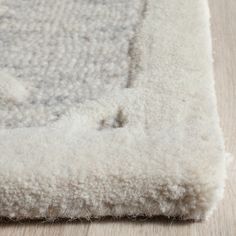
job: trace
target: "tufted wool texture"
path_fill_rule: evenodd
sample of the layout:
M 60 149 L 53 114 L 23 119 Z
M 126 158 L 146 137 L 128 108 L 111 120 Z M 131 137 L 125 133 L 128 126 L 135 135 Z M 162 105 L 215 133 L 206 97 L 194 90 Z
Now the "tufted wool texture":
M 1 100 L 0 126 L 12 128 L 20 127 L 43 126 L 60 118 L 71 107 L 75 107 L 87 99 L 96 99 L 103 93 L 111 91 L 115 88 L 122 88 L 127 87 L 129 80 L 129 69 L 130 59 L 127 55 L 130 47 L 129 41 L 134 37 L 134 33 L 142 7 L 143 1 L 137 0 L 126 1 L 116 0 L 94 1 L 79 0 L 75 1 L 67 0 L 17 1 L 11 0 L 2 2 L 2 6 L 6 9 L 1 19 L 0 27 L 1 33 L 0 56 L 0 68 L 5 70 L 23 84 L 31 95 L 23 102 Z
M 183 219 L 204 219 L 212 213 L 223 194 L 226 164 L 228 155 L 225 150 L 217 112 L 212 66 L 211 40 L 209 26 L 209 14 L 206 0 L 57 0 L 0 0 L 0 216 L 16 219 L 29 218 L 86 218 L 106 216 L 152 216 L 156 215 L 177 216 Z

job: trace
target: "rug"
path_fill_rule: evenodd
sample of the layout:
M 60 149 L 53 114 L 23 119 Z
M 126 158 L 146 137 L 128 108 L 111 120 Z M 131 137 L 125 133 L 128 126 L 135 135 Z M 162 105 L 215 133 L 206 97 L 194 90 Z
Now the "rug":
M 45 218 L 51 220 L 59 218 L 99 218 L 103 216 L 144 216 L 149 217 L 159 215 L 184 219 L 202 220 L 210 216 L 223 194 L 227 156 L 217 113 L 212 64 L 212 54 L 208 4 L 206 0 L 72 0 L 0 0 L 0 212 L 0 216 L 18 220 Z

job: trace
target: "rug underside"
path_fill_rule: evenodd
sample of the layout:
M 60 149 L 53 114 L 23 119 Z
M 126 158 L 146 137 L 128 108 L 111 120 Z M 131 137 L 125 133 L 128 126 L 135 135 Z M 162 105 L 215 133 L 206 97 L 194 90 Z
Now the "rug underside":
M 199 220 L 204 219 L 212 213 L 223 194 L 227 156 L 217 114 L 212 65 L 212 53 L 208 6 L 206 0 L 112 0 L 61 0 L 57 1 L 51 0 L 0 0 L 0 199 L 0 216 L 14 219 L 61 218 L 86 218 L 108 216 L 149 216 L 161 215 Z

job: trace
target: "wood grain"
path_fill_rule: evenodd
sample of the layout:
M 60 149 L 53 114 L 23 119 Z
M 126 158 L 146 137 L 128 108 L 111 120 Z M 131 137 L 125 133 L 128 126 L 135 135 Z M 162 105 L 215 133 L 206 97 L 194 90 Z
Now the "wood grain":
M 41 236 L 45 235 L 50 236 L 59 236 L 63 235 L 68 236 L 101 236 L 120 235 L 135 236 L 146 235 L 150 236 L 154 235 L 163 236 L 179 235 L 184 236 L 236 236 L 236 161 L 234 160 L 231 164 L 228 171 L 228 179 L 224 199 L 209 221 L 200 223 L 187 223 L 175 222 L 161 218 L 157 218 L 150 220 L 125 220 L 115 221 L 110 219 L 91 223 L 86 222 L 46 224 L 40 223 L 22 223 L 18 224 L 10 223 L 0 225 L 0 236 L 22 236 L 28 235 Z M 227 150 L 236 156 L 236 126 L 233 121 L 236 121 L 236 0 L 209 0 L 210 4 L 213 39 L 214 54 L 215 62 L 215 73 L 216 87 L 218 102 L 218 108 L 221 119 L 221 125 L 223 129 L 225 137 Z

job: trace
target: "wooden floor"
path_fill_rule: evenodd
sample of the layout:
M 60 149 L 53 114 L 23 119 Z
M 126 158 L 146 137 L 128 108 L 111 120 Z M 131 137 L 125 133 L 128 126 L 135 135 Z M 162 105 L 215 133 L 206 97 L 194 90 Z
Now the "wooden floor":
M 127 220 L 118 221 L 106 220 L 91 223 L 85 222 L 47 224 L 45 223 L 21 223 L 16 224 L 12 223 L 4 224 L 0 224 L 0 236 L 21 236 L 25 235 L 42 236 L 58 236 L 62 235 L 69 236 L 111 236 L 121 235 L 134 236 L 146 235 L 149 236 L 155 235 L 162 236 L 182 235 L 180 236 L 236 236 L 236 161 L 232 161 L 228 171 L 228 180 L 224 199 L 209 221 L 200 223 L 181 223 L 170 221 L 160 218 L 149 220 Z M 215 72 L 216 86 L 218 101 L 218 108 L 221 118 L 221 123 L 225 137 L 227 150 L 236 156 L 236 124 L 233 122 L 236 121 L 236 0 L 209 0 L 212 18 L 212 24 L 215 66 Z

